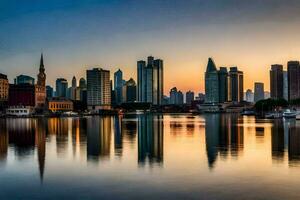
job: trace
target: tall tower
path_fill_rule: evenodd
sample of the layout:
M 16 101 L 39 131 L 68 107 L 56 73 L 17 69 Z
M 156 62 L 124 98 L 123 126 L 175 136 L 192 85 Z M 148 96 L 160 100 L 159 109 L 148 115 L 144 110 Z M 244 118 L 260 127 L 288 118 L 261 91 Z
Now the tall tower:
M 39 73 L 37 77 L 38 78 L 37 85 L 41 86 L 45 86 L 46 78 L 45 69 L 43 59 L 43 54 L 41 54 L 40 65 L 39 69 Z
M 205 74 L 205 102 L 208 103 L 218 103 L 219 101 L 219 85 L 218 72 L 215 64 L 212 58 L 209 58 L 208 61 L 207 68 Z

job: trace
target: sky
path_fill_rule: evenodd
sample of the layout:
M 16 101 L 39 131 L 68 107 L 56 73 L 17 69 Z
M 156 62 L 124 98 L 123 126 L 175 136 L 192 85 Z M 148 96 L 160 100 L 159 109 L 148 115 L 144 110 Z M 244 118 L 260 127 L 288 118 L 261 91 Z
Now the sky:
M 265 90 L 269 90 L 269 70 L 271 64 L 283 64 L 286 69 L 287 60 L 300 60 L 300 0 L 253 0 L 249 1 L 239 0 L 80 0 L 0 0 L 0 72 L 8 75 L 11 82 L 17 75 L 24 74 L 35 76 L 38 72 L 40 53 L 43 52 L 48 84 L 55 86 L 55 80 L 60 77 L 67 78 L 70 84 L 73 75 L 78 79 L 85 76 L 86 70 L 95 67 L 100 67 L 111 70 L 111 76 L 119 67 L 123 72 L 125 80 L 131 77 L 136 78 L 136 64 L 137 60 L 145 59 L 150 55 L 164 60 L 164 90 L 166 95 L 173 86 L 183 91 L 193 90 L 197 93 L 204 91 L 204 74 L 208 57 L 212 57 L 218 67 L 223 66 L 238 66 L 244 73 L 244 89 L 253 89 L 254 82 L 265 82 Z

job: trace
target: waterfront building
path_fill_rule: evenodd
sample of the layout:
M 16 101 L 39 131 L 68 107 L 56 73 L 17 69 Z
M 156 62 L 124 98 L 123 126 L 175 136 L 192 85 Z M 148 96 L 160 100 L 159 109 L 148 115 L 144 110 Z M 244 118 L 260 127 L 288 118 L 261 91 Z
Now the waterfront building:
M 123 100 L 122 98 L 123 98 L 122 94 L 123 94 L 122 90 L 123 86 L 123 72 L 119 69 L 117 69 L 119 70 L 114 73 L 114 84 L 115 98 L 115 102 L 117 105 L 121 104 Z
M 1 110 L 7 105 L 9 90 L 9 84 L 8 80 L 7 75 L 1 74 L 0 72 L 0 110 Z
M 286 100 L 288 100 L 288 75 L 287 71 L 283 71 L 283 98 Z
M 67 97 L 68 83 L 66 79 L 62 78 L 58 78 L 56 81 L 56 97 L 61 97 L 65 98 Z
M 34 85 L 35 83 L 35 79 L 33 77 L 26 75 L 22 75 L 24 74 L 17 76 L 14 81 L 16 85 L 17 84 L 29 84 Z
M 246 96 L 245 94 L 246 98 L 245 96 L 246 102 L 250 102 L 250 103 L 254 102 L 254 94 L 251 89 L 248 89 L 246 92 Z
M 264 83 L 256 82 L 254 84 L 254 101 L 256 102 L 260 100 L 263 100 L 264 98 Z
M 222 103 L 227 102 L 228 100 L 228 75 L 227 68 L 225 67 L 220 67 L 220 71 L 219 69 L 218 74 L 219 81 L 218 79 L 219 85 L 219 102 Z
M 229 75 L 228 80 L 228 100 L 232 102 L 238 103 L 242 101 L 243 101 L 243 92 L 244 94 L 243 87 L 243 72 L 238 70 L 238 68 L 236 67 L 230 67 Z
M 182 105 L 183 103 L 183 93 L 175 87 L 171 89 L 170 92 L 170 104 L 177 105 Z
M 218 72 L 215 64 L 212 58 L 209 58 L 205 74 L 205 102 L 208 103 L 218 103 L 219 101 L 219 81 Z
M 53 96 L 53 88 L 51 86 L 47 85 L 46 88 L 46 97 L 48 98 L 52 98 Z
M 110 75 L 110 71 L 99 68 L 93 68 L 95 69 L 87 70 L 87 103 L 88 109 L 92 111 L 97 112 L 100 110 L 106 110 L 111 108 L 111 88 Z
M 35 107 L 36 104 L 35 99 L 36 101 L 35 94 L 35 87 L 34 85 L 26 84 L 20 84 L 18 85 L 14 84 L 10 84 L 9 87 L 9 92 L 8 105 L 12 107 L 23 106 Z
M 6 114 L 9 115 L 21 117 L 23 116 L 27 116 L 33 113 L 33 111 L 34 111 L 32 106 L 9 106 L 6 110 Z
M 123 103 L 124 102 L 135 102 L 136 100 L 136 92 L 137 90 L 135 81 L 131 78 L 123 85 L 122 90 Z
M 163 96 L 163 60 L 159 59 L 154 59 L 154 57 L 150 56 L 147 59 L 147 64 L 146 66 L 146 62 L 142 60 L 137 62 L 137 100 L 140 102 L 146 102 L 151 103 L 154 105 L 160 105 L 162 104 Z
M 283 98 L 283 84 L 284 86 L 283 77 L 283 65 L 275 64 L 273 65 L 271 65 L 270 76 L 270 86 L 271 98 L 276 99 Z
M 191 105 L 192 101 L 194 101 L 194 93 L 195 92 L 190 91 L 186 92 L 186 104 Z
M 60 112 L 73 111 L 73 102 L 70 100 L 63 98 L 57 97 L 52 98 L 48 99 L 47 104 L 47 109 L 55 113 L 56 112 Z
M 300 70 L 299 61 L 289 61 L 287 65 L 288 75 L 288 100 L 292 100 L 296 99 L 300 97 L 300 90 L 299 92 L 300 86 Z

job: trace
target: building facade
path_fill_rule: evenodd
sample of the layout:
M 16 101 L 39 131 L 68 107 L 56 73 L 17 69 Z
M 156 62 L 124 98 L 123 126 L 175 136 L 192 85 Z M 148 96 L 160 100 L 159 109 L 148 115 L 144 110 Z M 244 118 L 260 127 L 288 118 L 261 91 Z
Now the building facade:
M 228 100 L 228 75 L 227 68 L 225 67 L 220 67 L 220 69 L 218 73 L 219 79 L 219 102 L 222 103 L 229 101 Z
M 271 98 L 275 99 L 279 99 L 284 97 L 283 92 L 283 83 L 284 85 L 283 78 L 283 65 L 275 64 L 276 65 L 271 65 L 270 76 L 270 86 Z
M 293 100 L 299 98 L 300 77 L 300 70 L 299 61 L 289 61 L 287 65 L 288 75 L 288 100 Z
M 256 82 L 254 84 L 254 101 L 256 102 L 260 100 L 263 100 L 264 98 L 264 83 Z
M 47 105 L 48 109 L 49 110 L 55 113 L 56 112 L 60 112 L 73 111 L 73 102 L 70 100 L 64 98 L 60 98 L 57 97 L 53 98 L 48 99 Z
M 7 76 L 8 75 L 0 74 L 0 110 L 3 110 L 6 106 L 8 101 L 9 89 L 9 84 Z
M 16 77 L 14 81 L 15 81 L 15 84 L 29 84 L 34 85 L 35 83 L 35 79 L 33 77 L 26 75 L 20 75 Z
M 136 100 L 136 93 L 137 89 L 135 81 L 131 78 L 124 84 L 122 88 L 122 92 L 123 102 L 135 102 Z
M 56 81 L 56 97 L 61 97 L 65 98 L 67 97 L 68 83 L 66 79 L 62 78 L 58 78 Z
M 53 92 L 54 92 L 52 87 L 49 85 L 47 85 L 46 88 L 46 97 L 48 98 L 52 98 L 53 96 Z
M 246 98 L 246 100 L 245 98 L 246 102 L 253 103 L 254 101 L 254 94 L 251 89 L 248 89 L 246 92 L 246 96 L 245 94 Z
M 288 100 L 288 75 L 287 71 L 283 71 L 283 98 L 286 100 Z
M 123 72 L 119 69 L 117 69 L 119 70 L 114 73 L 114 83 L 115 99 L 115 103 L 118 105 L 122 103 L 123 101 L 123 95 L 122 97 L 123 93 L 122 91 L 123 85 Z
M 243 72 L 238 70 L 238 68 L 236 67 L 230 67 L 230 69 L 228 79 L 228 99 L 229 101 L 238 103 L 242 101 L 243 101 L 243 92 L 244 94 L 243 87 Z
M 100 110 L 106 110 L 111 108 L 111 88 L 110 75 L 110 71 L 99 68 L 95 68 L 91 70 L 87 70 L 87 105 L 89 110 L 97 112 Z
M 163 86 L 164 88 L 163 82 L 164 78 L 163 73 L 163 60 L 159 59 L 154 59 L 154 57 L 150 56 L 147 59 L 147 65 L 145 61 L 138 61 L 137 64 L 137 101 L 142 102 L 146 102 L 151 103 L 154 105 L 162 105 L 163 97 Z
M 208 103 L 219 103 L 219 78 L 217 69 L 215 64 L 212 58 L 209 58 L 205 74 L 205 102 Z
M 194 101 L 194 93 L 195 92 L 190 91 L 186 92 L 186 104 L 191 105 L 192 101 Z

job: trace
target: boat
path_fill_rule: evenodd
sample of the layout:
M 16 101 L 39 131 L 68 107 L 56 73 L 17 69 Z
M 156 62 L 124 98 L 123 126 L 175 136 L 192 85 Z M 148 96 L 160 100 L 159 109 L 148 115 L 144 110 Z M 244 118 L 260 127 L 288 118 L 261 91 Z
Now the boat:
M 278 119 L 283 117 L 283 114 L 279 112 L 274 112 L 272 113 L 267 113 L 265 116 L 265 118 L 270 119 Z
M 283 117 L 286 118 L 296 118 L 297 114 L 297 112 L 296 111 L 292 111 L 289 109 L 287 109 L 287 110 L 283 112 Z

